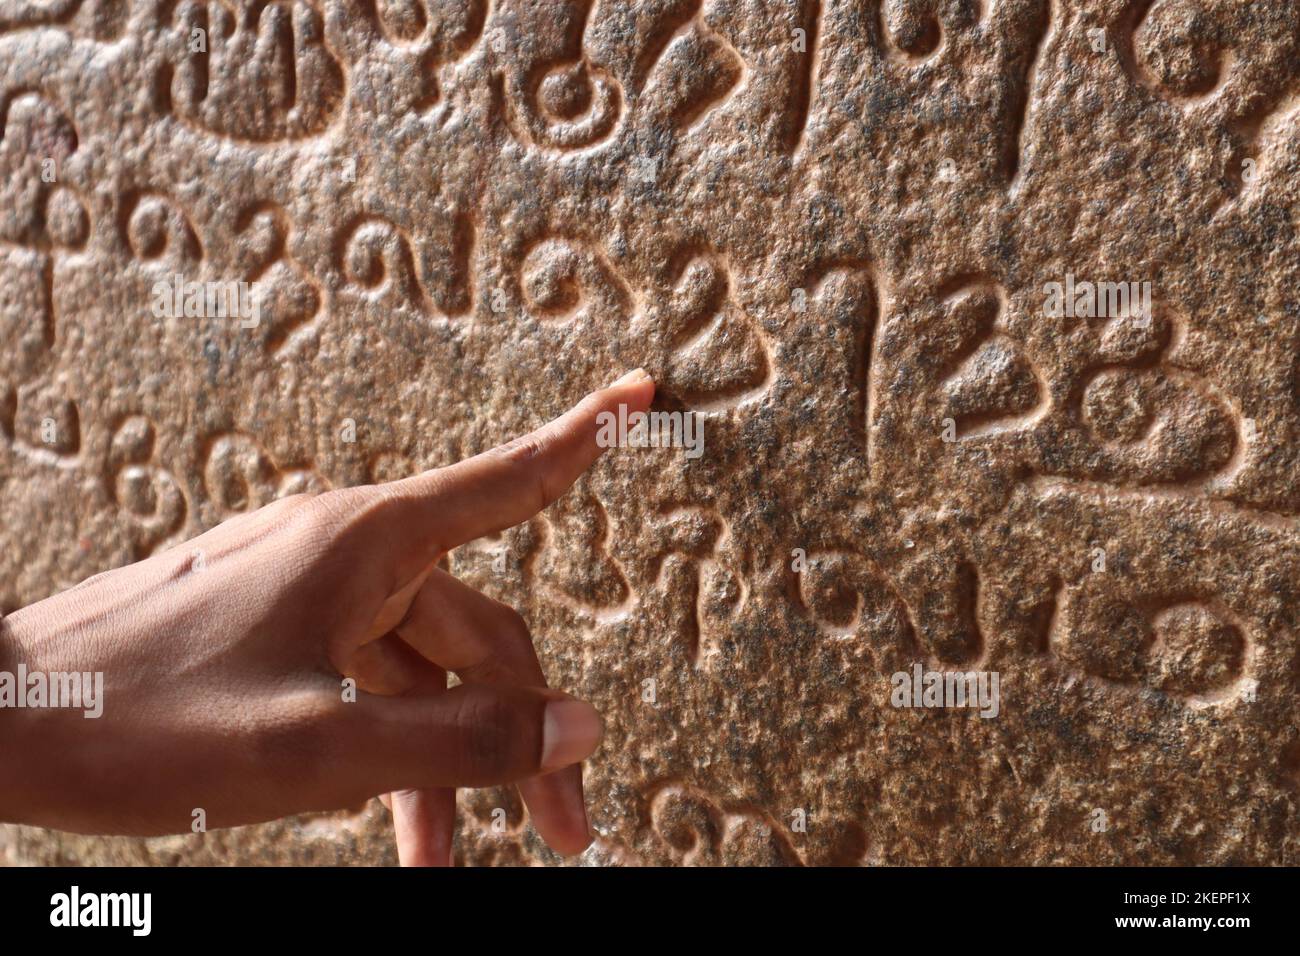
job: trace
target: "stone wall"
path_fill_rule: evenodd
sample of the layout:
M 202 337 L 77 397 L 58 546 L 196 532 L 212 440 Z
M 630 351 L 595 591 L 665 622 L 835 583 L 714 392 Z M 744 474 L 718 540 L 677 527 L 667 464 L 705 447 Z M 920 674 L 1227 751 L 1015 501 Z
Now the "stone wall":
M 702 415 L 705 453 L 627 449 L 609 455 L 543 518 L 452 554 L 454 572 L 527 616 L 553 683 L 594 701 L 609 726 L 587 776 L 596 841 L 583 863 L 1299 863 L 1300 379 L 1300 7 L 1229 0 L 598 0 L 281 0 L 271 3 L 0 0 L 0 610 L 11 611 L 100 571 L 142 558 L 286 493 L 386 480 L 457 460 L 532 427 L 624 370 L 644 364 L 661 384 L 657 407 Z M 7 862 L 394 862 L 388 814 L 376 802 L 349 813 L 157 840 L 96 839 L 5 827 L 0 846 Z M 461 863 L 554 863 L 508 791 L 462 792 Z M 262 292 L 259 322 L 158 316 L 159 287 L 178 282 L 254 283 Z M 895 706 L 915 667 L 999 676 L 997 708 Z

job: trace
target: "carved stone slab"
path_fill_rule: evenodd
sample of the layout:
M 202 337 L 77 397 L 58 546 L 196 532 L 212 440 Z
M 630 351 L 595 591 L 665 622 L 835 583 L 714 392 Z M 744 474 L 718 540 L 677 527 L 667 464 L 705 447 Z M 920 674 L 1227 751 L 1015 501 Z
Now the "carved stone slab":
M 705 453 L 630 449 L 611 454 L 545 517 L 452 554 L 454 572 L 526 614 L 553 683 L 593 700 L 609 731 L 588 772 L 596 843 L 579 862 L 593 864 L 1300 863 L 1300 6 L 1227 0 L 559 0 L 543 4 L 474 0 L 0 0 L 0 612 L 11 610 L 291 492 L 386 480 L 462 458 L 535 425 L 622 370 L 644 364 L 660 382 L 660 407 L 702 416 Z M 0 845 L 11 862 L 393 862 L 387 816 L 376 804 L 356 812 L 162 840 L 90 839 L 6 827 Z M 465 863 L 555 863 L 509 793 L 464 792 L 456 857 Z M 259 325 L 155 316 L 155 287 L 174 278 L 258 284 L 264 294 Z M 891 675 L 921 669 L 999 674 L 999 712 L 893 706 Z

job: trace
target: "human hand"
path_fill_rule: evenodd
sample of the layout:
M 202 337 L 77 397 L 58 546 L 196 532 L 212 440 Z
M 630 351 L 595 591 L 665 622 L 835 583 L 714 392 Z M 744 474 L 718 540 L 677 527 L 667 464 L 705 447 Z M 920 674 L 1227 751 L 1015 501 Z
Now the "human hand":
M 145 835 L 190 831 L 194 810 L 203 809 L 208 827 L 238 826 L 303 812 L 351 807 L 388 792 L 403 864 L 450 864 L 456 788 L 516 783 L 540 835 L 561 854 L 579 853 L 590 841 L 579 765 L 599 744 L 602 725 L 592 706 L 547 687 L 525 623 L 515 611 L 469 588 L 436 566 L 448 550 L 523 522 L 556 500 L 598 457 L 596 418 L 603 411 L 647 409 L 655 383 L 640 370 L 587 397 L 565 415 L 522 438 L 457 464 L 391 483 L 281 499 L 151 558 L 95 577 L 0 621 L 0 671 L 33 673 L 102 672 L 104 710 L 97 720 L 69 708 L 0 709 L 0 760 L 7 769 L 0 798 L 0 819 L 79 832 Z M 356 679 L 355 702 L 344 701 L 342 676 Z M 446 672 L 456 673 L 462 685 L 447 689 Z

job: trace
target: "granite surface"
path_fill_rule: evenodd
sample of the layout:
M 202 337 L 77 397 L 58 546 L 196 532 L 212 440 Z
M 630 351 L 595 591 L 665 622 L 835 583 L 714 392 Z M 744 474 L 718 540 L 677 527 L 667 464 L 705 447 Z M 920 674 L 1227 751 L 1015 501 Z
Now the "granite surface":
M 0 0 L 0 611 L 11 611 L 103 570 L 139 559 L 286 493 L 386 480 L 460 459 L 536 425 L 623 370 L 643 364 L 660 383 L 656 409 L 700 415 L 704 447 L 613 451 L 543 518 L 453 553 L 453 572 L 526 615 L 552 684 L 589 698 L 606 715 L 607 737 L 587 768 L 595 843 L 578 864 L 1300 864 L 1300 6 L 1286 0 L 599 0 L 231 0 Z M 395 863 L 390 818 L 377 801 L 349 812 L 169 838 L 130 841 L 0 827 L 0 860 L 12 863 Z M 458 863 L 555 865 L 509 790 L 462 792 Z M 157 288 L 177 281 L 257 284 L 259 322 L 157 315 Z M 920 670 L 998 675 L 997 708 L 899 706 L 895 691 Z

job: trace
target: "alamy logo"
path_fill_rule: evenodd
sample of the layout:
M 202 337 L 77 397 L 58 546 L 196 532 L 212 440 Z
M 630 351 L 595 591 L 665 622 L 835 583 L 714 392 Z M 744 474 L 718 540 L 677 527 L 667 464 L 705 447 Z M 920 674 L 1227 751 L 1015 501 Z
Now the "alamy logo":
M 60 708 L 83 709 L 85 719 L 99 718 L 103 712 L 103 672 L 28 672 L 25 664 L 20 663 L 16 673 L 0 670 L 0 708 Z
M 1152 282 L 1076 282 L 1073 273 L 1067 273 L 1064 283 L 1053 281 L 1043 285 L 1045 316 L 1053 318 L 1134 318 L 1142 328 L 1150 324 L 1152 311 Z
M 597 415 L 597 445 L 602 448 L 624 447 L 641 448 L 681 447 L 686 449 L 685 458 L 698 459 L 703 454 L 703 419 L 691 412 L 646 412 L 636 411 L 629 414 L 626 405 L 620 404 L 617 412 L 603 411 Z
M 56 893 L 51 898 L 50 925 L 56 927 L 131 927 L 134 936 L 148 936 L 151 931 L 151 893 L 81 893 L 78 886 L 73 885 L 68 893 Z
M 977 709 L 981 718 L 995 718 L 1000 710 L 1000 672 L 973 671 L 965 672 L 926 671 L 921 663 L 915 663 L 911 674 L 904 671 L 894 673 L 891 678 L 891 705 L 897 708 L 949 708 L 960 707 Z
M 260 324 L 262 291 L 256 282 L 232 281 L 187 282 L 182 274 L 176 274 L 168 279 L 156 282 L 152 289 L 153 298 L 152 313 L 157 318 L 203 318 L 216 319 L 237 318 L 241 328 L 255 328 Z

